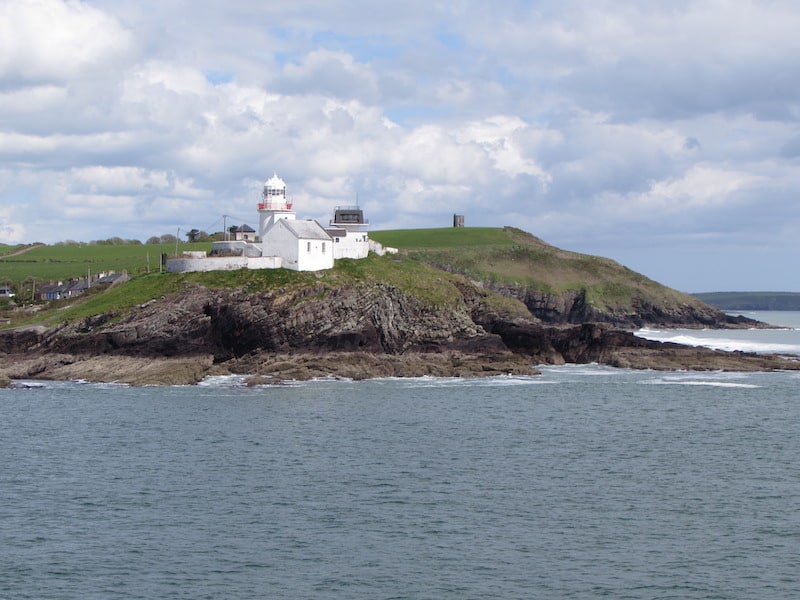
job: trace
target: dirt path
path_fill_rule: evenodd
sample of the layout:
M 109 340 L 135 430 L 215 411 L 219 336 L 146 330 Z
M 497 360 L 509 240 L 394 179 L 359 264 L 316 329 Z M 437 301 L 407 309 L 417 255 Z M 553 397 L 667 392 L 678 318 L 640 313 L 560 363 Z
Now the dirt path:
M 26 252 L 35 248 L 44 246 L 45 244 L 38 243 L 25 246 L 10 253 L 2 255 L 0 255 L 0 260 L 6 258 L 20 255 Z

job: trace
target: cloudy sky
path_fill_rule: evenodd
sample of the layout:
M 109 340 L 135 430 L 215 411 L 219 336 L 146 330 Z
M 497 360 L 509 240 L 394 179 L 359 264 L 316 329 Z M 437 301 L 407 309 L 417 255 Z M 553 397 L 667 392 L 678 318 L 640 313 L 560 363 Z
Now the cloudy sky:
M 667 285 L 689 292 L 719 290 L 800 290 L 800 6 L 793 0 L 535 0 L 378 2 L 374 0 L 197 0 L 3 0 L 0 4 L 0 243 L 147 237 L 196 228 L 212 232 L 234 223 L 258 224 L 255 206 L 263 182 L 276 171 L 286 182 L 299 216 L 327 221 L 336 205 L 360 203 L 375 230 L 451 226 L 453 213 L 465 214 L 467 226 L 518 226 L 562 248 L 610 257 Z

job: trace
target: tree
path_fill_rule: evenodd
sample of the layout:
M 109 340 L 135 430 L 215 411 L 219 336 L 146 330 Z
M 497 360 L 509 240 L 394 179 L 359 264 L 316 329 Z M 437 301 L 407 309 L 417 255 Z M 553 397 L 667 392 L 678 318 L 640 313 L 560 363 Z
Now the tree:
M 188 242 L 193 243 L 197 241 L 197 237 L 201 232 L 197 229 L 193 228 L 185 234 Z
M 173 234 L 163 234 L 160 236 L 152 236 L 147 239 L 147 244 L 173 244 L 177 241 L 177 237 Z

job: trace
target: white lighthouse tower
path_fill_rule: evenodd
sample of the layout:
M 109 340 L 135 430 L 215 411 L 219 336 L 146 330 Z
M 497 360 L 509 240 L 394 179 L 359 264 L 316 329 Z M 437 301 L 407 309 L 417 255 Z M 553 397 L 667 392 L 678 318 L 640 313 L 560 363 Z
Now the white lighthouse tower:
M 263 241 L 268 230 L 279 220 L 283 219 L 292 220 L 296 220 L 296 214 L 292 209 L 292 202 L 287 202 L 286 193 L 286 183 L 275 173 L 271 178 L 266 181 L 262 193 L 262 202 L 258 203 L 259 221 L 259 238 Z

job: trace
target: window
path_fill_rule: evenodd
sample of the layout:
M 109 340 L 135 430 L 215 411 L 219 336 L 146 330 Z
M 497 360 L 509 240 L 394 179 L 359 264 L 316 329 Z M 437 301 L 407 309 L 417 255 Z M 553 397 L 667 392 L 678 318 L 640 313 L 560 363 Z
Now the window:
M 307 252 L 311 253 L 311 242 L 307 242 Z
M 321 247 L 321 248 L 323 255 L 326 251 L 326 243 L 324 242 L 322 242 Z

